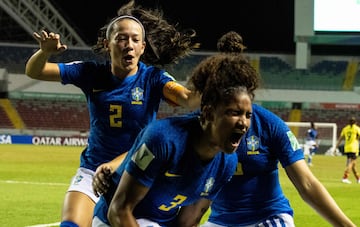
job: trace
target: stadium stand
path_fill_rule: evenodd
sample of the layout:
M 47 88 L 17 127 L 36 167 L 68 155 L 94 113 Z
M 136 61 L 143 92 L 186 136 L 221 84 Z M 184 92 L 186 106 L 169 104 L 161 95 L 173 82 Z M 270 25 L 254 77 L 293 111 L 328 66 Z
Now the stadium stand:
M 81 91 L 70 87 L 58 89 L 48 84 L 52 82 L 37 82 L 23 76 L 26 60 L 39 47 L 31 45 L 12 45 L 0 43 L 0 68 L 4 68 L 8 71 L 10 101 L 23 120 L 26 129 L 35 130 L 57 130 L 88 131 L 89 119 L 85 99 L 77 99 L 67 98 L 66 95 L 81 95 Z M 358 68 L 359 61 L 357 58 L 312 56 L 312 62 L 307 70 L 293 68 L 294 55 L 278 55 L 246 53 L 250 61 L 254 63 L 263 80 L 262 89 L 276 89 L 336 91 L 357 91 L 360 95 L 360 72 Z M 304 122 L 312 121 L 319 122 L 336 122 L 340 128 L 346 124 L 348 115 L 358 116 L 358 108 L 351 109 L 347 108 L 328 109 L 316 108 L 302 108 L 297 115 Z M 178 64 L 170 65 L 165 67 L 171 74 L 175 75 L 177 80 L 185 82 L 197 63 L 206 57 L 213 54 L 213 52 L 195 52 L 186 58 L 179 60 Z M 105 61 L 103 57 L 94 54 L 90 49 L 71 48 L 62 54 L 54 57 L 52 61 L 66 62 L 80 59 L 87 60 Z M 267 107 L 285 121 L 290 121 L 292 111 L 291 105 L 276 105 Z M 158 118 L 185 113 L 187 111 L 179 107 L 173 108 L 161 103 L 159 110 Z M 14 128 L 4 109 L 0 106 L 0 129 Z M 51 93 L 55 90 L 61 90 L 65 98 L 53 98 L 59 95 L 45 95 L 41 98 L 25 98 L 26 94 L 36 92 L 42 94 Z M 15 98 L 10 94 L 21 93 L 25 95 Z M 278 100 L 272 100 L 275 104 Z
M 14 125 L 12 124 L 5 111 L 1 106 L 0 109 L 0 128 L 5 128 L 9 129 L 14 128 Z
M 72 101 L 68 100 L 68 101 L 31 99 L 22 100 L 20 99 L 12 99 L 11 101 L 17 110 L 19 114 L 23 120 L 25 124 L 28 129 L 36 130 L 40 129 L 45 130 L 61 130 L 84 131 L 88 130 L 89 126 L 89 118 L 86 103 L 84 102 Z
M 292 109 L 286 108 L 267 108 L 271 111 L 277 115 L 282 119 L 285 121 L 288 121 L 289 119 L 290 114 L 291 110 Z
M 348 62 L 346 61 L 333 61 L 325 60 L 318 63 L 317 63 L 311 67 L 311 72 L 320 74 L 321 75 L 326 75 L 335 76 L 344 72 L 346 69 Z
M 260 72 L 263 79 L 265 87 L 271 89 L 293 89 L 316 90 L 342 90 L 348 62 L 341 60 L 323 60 L 314 64 L 308 70 L 300 69 L 295 69 L 278 57 L 260 56 Z
M 327 59 L 323 57 L 319 59 L 315 56 L 313 56 L 314 61 L 307 70 L 293 68 L 293 56 L 285 55 L 261 55 L 248 53 L 250 61 L 258 58 L 259 62 L 259 70 L 264 82 L 264 87 L 270 89 L 299 89 L 322 90 L 343 90 L 343 84 L 346 74 L 347 67 L 350 61 L 348 58 Z M 6 68 L 9 73 L 24 73 L 26 60 L 31 56 L 33 52 L 37 50 L 37 46 L 32 45 L 14 46 L 5 45 L 0 43 L 0 68 Z M 178 64 L 170 65 L 164 67 L 175 76 L 177 80 L 184 81 L 197 63 L 205 57 L 214 53 L 212 52 L 193 52 L 195 53 L 179 61 Z M 60 55 L 55 56 L 50 60 L 56 62 L 65 62 L 77 60 L 87 60 L 106 61 L 103 57 L 95 54 L 89 49 L 72 49 L 70 48 Z M 351 89 L 355 86 L 360 86 L 359 71 L 357 73 L 350 88 Z

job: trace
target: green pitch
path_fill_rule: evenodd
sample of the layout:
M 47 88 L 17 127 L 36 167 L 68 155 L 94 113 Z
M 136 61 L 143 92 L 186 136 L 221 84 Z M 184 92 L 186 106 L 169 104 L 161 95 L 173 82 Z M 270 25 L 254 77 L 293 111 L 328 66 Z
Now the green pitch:
M 0 227 L 20 227 L 44 224 L 56 223 L 60 221 L 62 202 L 72 176 L 75 172 L 79 164 L 79 157 L 83 147 L 77 147 L 43 146 L 21 145 L 0 145 L 0 196 L 1 200 L 0 207 Z
M 60 220 L 61 210 L 64 194 L 66 191 L 71 178 L 78 167 L 80 154 L 83 148 L 77 147 L 41 146 L 19 145 L 0 145 L 0 227 L 50 226 L 55 226 Z M 360 184 L 344 184 L 340 182 L 345 166 L 346 157 L 332 157 L 320 155 L 314 157 L 313 161 L 314 165 L 311 169 L 314 173 L 330 192 L 340 206 L 345 212 L 356 224 L 360 225 L 360 208 L 359 204 Z M 281 181 L 284 191 L 295 211 L 295 224 L 299 227 L 309 227 L 330 226 L 313 210 L 302 200 L 285 174 L 281 169 Z M 349 180 L 356 181 L 352 175 Z

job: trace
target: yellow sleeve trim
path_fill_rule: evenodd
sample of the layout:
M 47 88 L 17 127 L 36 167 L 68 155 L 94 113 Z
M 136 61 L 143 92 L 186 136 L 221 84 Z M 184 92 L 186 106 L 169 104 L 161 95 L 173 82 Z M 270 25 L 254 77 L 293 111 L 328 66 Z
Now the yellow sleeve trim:
M 172 81 L 166 83 L 163 89 L 163 93 L 165 98 L 173 104 L 179 105 L 178 101 L 178 97 L 183 97 L 186 92 L 187 88 L 176 82 Z

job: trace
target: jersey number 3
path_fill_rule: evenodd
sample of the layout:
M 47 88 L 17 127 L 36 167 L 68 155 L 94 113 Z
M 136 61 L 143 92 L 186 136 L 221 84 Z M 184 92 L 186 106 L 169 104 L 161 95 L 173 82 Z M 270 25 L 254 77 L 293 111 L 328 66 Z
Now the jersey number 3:
M 174 200 L 170 202 L 170 205 L 164 205 L 164 204 L 160 206 L 159 205 L 159 209 L 164 211 L 168 211 L 175 207 L 179 206 L 181 204 L 185 201 L 187 197 L 182 195 L 178 195 L 173 199 Z

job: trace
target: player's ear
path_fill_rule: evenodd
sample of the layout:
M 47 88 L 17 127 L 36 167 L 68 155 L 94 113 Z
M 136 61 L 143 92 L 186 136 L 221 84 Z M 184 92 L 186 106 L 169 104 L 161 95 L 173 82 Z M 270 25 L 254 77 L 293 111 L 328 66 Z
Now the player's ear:
M 106 51 L 109 52 L 109 40 L 107 39 L 103 39 L 103 45 Z
M 141 55 L 143 55 L 145 51 L 146 43 L 144 40 L 142 43 L 141 51 Z
M 213 113 L 214 115 L 214 109 L 211 105 L 208 105 L 204 106 L 202 110 L 202 114 L 203 120 L 208 121 L 212 121 L 214 118 Z

